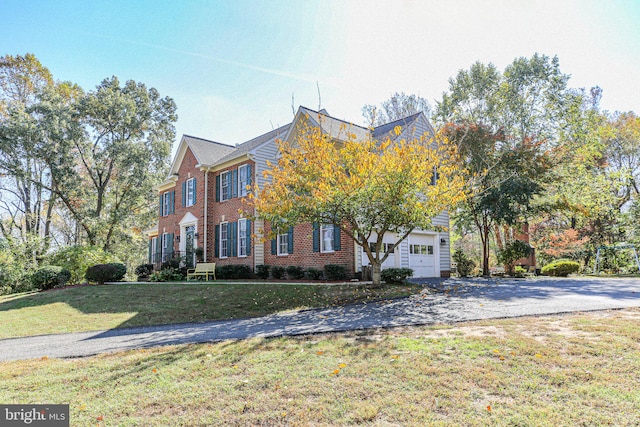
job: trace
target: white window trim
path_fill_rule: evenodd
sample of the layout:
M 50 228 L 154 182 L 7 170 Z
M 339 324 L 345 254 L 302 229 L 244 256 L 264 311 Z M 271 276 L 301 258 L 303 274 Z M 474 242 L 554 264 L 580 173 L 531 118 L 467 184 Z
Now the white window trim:
M 196 189 L 194 183 L 195 185 L 195 178 L 191 178 L 186 181 L 185 189 L 186 188 L 187 193 L 185 199 L 186 203 L 186 207 L 192 206 L 195 205 L 195 201 Z
M 232 199 L 231 198 L 231 172 L 229 171 L 225 171 L 220 174 L 220 201 L 224 201 Z M 226 187 L 224 186 L 224 182 L 223 182 L 226 177 L 227 184 Z M 229 190 L 225 192 L 224 189 L 229 187 Z
M 245 219 L 239 219 L 238 222 L 238 247 L 237 249 L 238 257 L 247 257 L 247 250 L 246 243 L 248 230 L 247 229 L 247 220 Z M 243 224 L 245 233 L 244 238 L 241 234 L 242 226 L 239 224 Z M 246 253 L 242 254 L 242 248 L 243 242 L 245 245 L 245 252 Z
M 331 253 L 335 252 L 334 246 L 335 236 L 332 234 L 336 232 L 335 231 L 334 226 L 331 224 L 321 224 L 320 227 L 320 252 L 323 253 Z M 332 235 L 331 244 L 331 249 L 327 250 L 325 247 L 324 230 L 330 228 L 331 230 Z
M 289 255 L 288 250 L 289 243 L 288 241 L 289 235 L 288 233 L 284 233 L 282 234 L 278 234 L 276 242 L 277 251 L 277 255 L 280 256 L 285 256 Z M 286 237 L 285 251 L 281 251 L 281 237 Z
M 221 222 L 219 228 L 220 232 L 219 237 L 219 257 L 220 259 L 224 259 L 229 257 L 229 245 L 228 226 L 228 222 Z M 223 241 L 226 243 L 226 254 L 223 255 Z M 223 240 L 223 226 L 224 226 L 226 238 Z
M 249 181 L 249 177 L 248 173 L 249 165 L 245 164 L 238 167 L 238 195 L 241 197 L 246 196 L 248 193 L 247 186 Z M 241 169 L 242 170 L 246 170 L 245 175 L 246 173 L 245 179 L 243 185 Z

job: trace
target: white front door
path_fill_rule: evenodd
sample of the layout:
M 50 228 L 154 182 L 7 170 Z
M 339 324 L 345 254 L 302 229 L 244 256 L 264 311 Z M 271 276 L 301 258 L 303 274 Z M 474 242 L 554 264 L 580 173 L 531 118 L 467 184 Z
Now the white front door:
M 409 267 L 414 270 L 413 277 L 438 277 L 439 275 L 436 268 L 436 253 L 437 249 L 435 245 L 435 236 L 431 235 L 411 235 L 409 238 Z

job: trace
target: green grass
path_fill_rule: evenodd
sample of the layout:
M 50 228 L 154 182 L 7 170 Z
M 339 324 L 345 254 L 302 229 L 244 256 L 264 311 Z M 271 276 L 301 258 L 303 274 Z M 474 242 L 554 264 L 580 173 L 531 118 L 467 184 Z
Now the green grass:
M 172 323 L 201 322 L 209 320 L 254 317 L 289 310 L 336 305 L 398 297 L 420 292 L 424 288 L 414 285 L 388 286 L 378 289 L 369 289 L 361 285 L 297 285 L 266 283 L 248 284 L 210 284 L 206 283 L 168 284 L 159 283 L 137 284 L 123 284 L 77 287 L 45 292 L 0 296 L 0 338 L 96 330 Z
M 418 327 L 308 336 L 296 338 L 256 339 L 209 344 L 155 348 L 72 360 L 43 359 L 0 363 L 0 401 L 4 403 L 70 403 L 72 426 L 98 425 L 139 426 L 281 425 L 300 426 L 366 425 L 439 426 L 563 426 L 640 425 L 640 328 L 640 309 L 582 314 L 473 322 L 448 326 Z

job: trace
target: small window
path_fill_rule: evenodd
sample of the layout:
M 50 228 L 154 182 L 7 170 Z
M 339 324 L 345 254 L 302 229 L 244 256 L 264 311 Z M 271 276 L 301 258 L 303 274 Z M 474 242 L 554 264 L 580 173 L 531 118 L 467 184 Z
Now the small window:
M 220 238 L 219 242 L 220 248 L 219 249 L 220 254 L 220 258 L 227 258 L 229 254 L 229 249 L 228 242 L 229 244 L 228 235 L 228 223 L 220 223 Z
M 249 184 L 250 180 L 249 174 L 250 166 L 248 164 L 238 167 L 238 194 L 240 197 L 245 196 L 249 193 L 247 188 Z
M 329 224 L 324 224 L 320 226 L 321 246 L 321 252 L 334 252 L 334 226 Z
M 382 254 L 386 253 L 390 250 L 393 245 L 392 243 L 383 243 L 381 248 L 381 252 Z M 376 243 L 374 242 L 370 242 L 369 245 L 370 249 L 372 253 L 375 253 L 375 249 Z M 394 251 L 392 252 L 395 252 L 395 248 Z
M 165 192 L 162 198 L 163 208 L 162 213 L 163 211 L 163 216 L 166 216 L 172 213 L 171 204 L 171 192 Z
M 279 234 L 277 238 L 277 255 L 288 255 L 289 239 L 289 235 L 288 233 L 286 234 Z
M 220 200 L 223 201 L 231 199 L 231 193 L 230 172 L 227 171 L 220 174 Z
M 195 204 L 196 196 L 196 183 L 195 178 L 192 178 L 186 181 L 186 206 L 192 206 Z
M 243 257 L 247 256 L 247 219 L 240 219 L 238 222 L 238 256 Z

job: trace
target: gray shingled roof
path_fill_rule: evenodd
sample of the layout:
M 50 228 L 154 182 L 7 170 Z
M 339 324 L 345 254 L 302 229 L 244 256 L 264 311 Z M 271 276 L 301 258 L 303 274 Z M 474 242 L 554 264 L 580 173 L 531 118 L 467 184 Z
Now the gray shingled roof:
M 420 116 L 421 112 L 405 117 L 379 126 L 374 128 L 373 133 L 374 139 L 378 139 L 385 136 L 393 131 L 396 126 L 401 126 L 403 129 L 407 127 L 412 123 Z
M 182 136 L 185 142 L 191 150 L 201 166 L 214 166 L 242 156 L 269 141 L 284 137 L 290 129 L 292 122 L 233 147 L 228 145 L 205 139 L 187 135 Z M 345 139 L 345 131 L 354 133 L 357 139 L 363 139 L 369 135 L 377 139 L 391 133 L 395 127 L 399 125 L 405 128 L 415 121 L 422 112 L 376 127 L 373 131 L 362 126 L 329 116 L 324 108 L 319 112 L 301 106 L 300 111 L 308 114 L 310 119 L 318 123 L 329 134 L 336 138 Z
M 285 125 L 259 136 L 236 146 L 234 151 L 233 151 L 216 161 L 216 163 L 222 163 L 244 155 L 264 143 L 271 140 L 282 137 L 288 130 L 291 124 L 291 123 Z
M 206 165 L 217 163 L 218 159 L 227 155 L 235 150 L 235 147 L 213 141 L 187 135 L 184 135 L 183 138 L 185 142 L 191 150 L 196 158 L 199 164 Z

